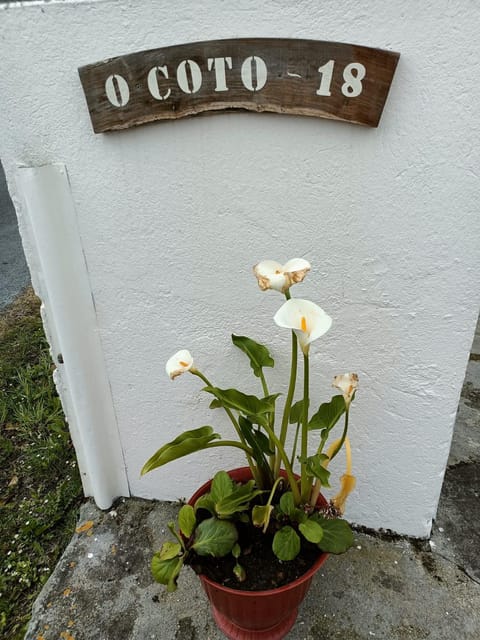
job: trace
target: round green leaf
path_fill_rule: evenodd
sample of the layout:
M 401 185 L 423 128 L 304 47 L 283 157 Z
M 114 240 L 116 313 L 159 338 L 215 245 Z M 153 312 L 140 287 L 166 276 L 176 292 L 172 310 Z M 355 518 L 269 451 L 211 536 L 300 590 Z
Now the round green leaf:
M 192 548 L 200 555 L 211 555 L 215 557 L 222 557 L 230 553 L 238 538 L 238 533 L 236 528 L 232 522 L 214 518 L 210 518 L 200 523 L 196 529 L 195 536 L 195 541 Z
M 323 530 L 320 524 L 311 519 L 307 519 L 307 520 L 299 525 L 299 529 L 303 536 L 310 542 L 317 544 L 322 540 L 323 534 Z
M 294 559 L 298 554 L 300 550 L 300 538 L 293 528 L 289 526 L 285 526 L 276 533 L 273 540 L 272 548 L 276 556 L 283 561 L 288 561 Z

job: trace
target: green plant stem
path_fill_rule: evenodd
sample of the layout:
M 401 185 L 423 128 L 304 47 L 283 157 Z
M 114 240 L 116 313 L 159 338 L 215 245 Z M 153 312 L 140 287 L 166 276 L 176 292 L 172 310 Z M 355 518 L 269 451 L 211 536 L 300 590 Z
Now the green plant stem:
M 294 498 L 295 503 L 296 505 L 300 504 L 301 496 L 298 487 L 297 482 L 294 475 L 293 470 L 283 445 L 273 431 L 268 425 L 263 425 L 269 436 L 273 441 L 277 448 L 277 452 L 278 452 L 284 464 L 287 476 Z
M 309 359 L 308 354 L 304 354 L 304 385 L 303 410 L 301 434 L 301 499 L 303 503 L 307 503 L 310 496 L 311 483 L 307 475 L 306 466 L 306 461 L 308 453 L 308 419 L 309 397 Z
M 219 440 L 221 441 L 216 441 L 208 443 L 204 448 L 212 448 L 224 446 L 228 446 L 238 448 L 242 450 L 249 456 L 253 455 L 252 449 L 247 446 L 239 442 L 228 440 Z
M 224 406 L 224 409 L 232 423 L 239 438 L 240 442 L 243 447 L 239 447 L 245 451 L 248 464 L 252 472 L 252 475 L 256 482 L 257 486 L 262 486 L 261 477 L 257 467 L 254 463 L 251 453 L 246 451 L 252 451 L 248 447 L 235 417 L 231 410 Z M 199 369 L 191 368 L 190 372 L 200 378 L 207 386 L 212 387 L 214 386 L 203 373 L 198 370 Z
M 290 412 L 295 391 L 297 371 L 298 347 L 297 336 L 293 330 L 291 333 L 291 367 L 289 385 L 283 413 L 280 434 L 280 441 L 283 447 L 285 446 L 289 420 Z M 275 466 L 275 476 L 277 476 L 279 472 L 281 462 L 280 455 L 277 455 Z M 290 296 L 289 289 L 285 293 L 286 300 L 290 300 Z
M 263 392 L 265 397 L 269 396 L 269 391 L 263 371 L 264 370 L 260 370 L 260 377 L 262 385 Z M 270 413 L 269 412 L 268 417 L 269 423 L 273 431 L 274 430 L 275 420 L 275 413 L 274 411 Z M 275 454 L 269 455 L 269 465 L 271 470 L 273 471 L 275 464 L 276 459 Z M 274 450 L 274 444 L 270 437 L 269 439 L 271 450 Z
M 328 464 L 338 454 L 342 447 L 345 441 L 347 434 L 348 430 L 349 414 L 349 407 L 347 406 L 345 414 L 345 423 L 343 432 L 339 443 L 332 455 L 329 459 Z M 320 492 L 321 486 L 321 481 L 317 479 L 312 490 L 310 501 L 311 506 L 315 506 Z M 318 453 L 321 453 L 326 440 L 322 438 L 319 446 Z
M 339 443 L 329 460 L 329 462 L 331 462 L 339 452 L 341 449 L 345 441 L 346 436 L 347 436 L 349 420 L 349 406 L 346 407 L 344 429 Z
M 300 423 L 297 423 L 292 450 L 292 454 L 291 457 L 290 462 L 293 468 L 293 466 L 295 461 L 298 439 L 300 428 Z

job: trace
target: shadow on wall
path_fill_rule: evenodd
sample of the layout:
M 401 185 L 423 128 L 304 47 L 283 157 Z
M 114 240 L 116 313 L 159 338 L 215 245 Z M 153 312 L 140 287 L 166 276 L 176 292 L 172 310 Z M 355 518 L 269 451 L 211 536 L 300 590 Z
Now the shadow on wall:
M 18 229 L 18 225 L 14 209 L 7 188 L 3 168 L 0 162 L 0 310 L 4 309 L 30 282 L 30 277 L 24 254 Z

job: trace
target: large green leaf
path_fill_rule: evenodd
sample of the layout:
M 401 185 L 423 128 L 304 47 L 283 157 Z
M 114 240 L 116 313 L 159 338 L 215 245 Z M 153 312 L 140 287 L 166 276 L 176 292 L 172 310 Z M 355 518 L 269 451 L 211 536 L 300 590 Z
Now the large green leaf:
M 158 552 L 152 557 L 151 567 L 152 575 L 156 581 L 167 586 L 167 591 L 172 592 L 176 590 L 177 586 L 177 578 L 183 565 L 184 558 L 177 555 L 172 558 L 162 559 L 161 554 L 163 552 Z
M 321 464 L 326 460 L 328 460 L 328 456 L 324 454 L 318 454 L 318 453 L 312 456 L 311 456 L 306 459 L 306 472 L 309 477 L 314 477 L 320 480 L 323 486 L 328 488 L 330 487 L 329 480 L 330 475 L 330 471 Z
M 266 347 L 245 336 L 239 336 L 232 334 L 232 340 L 233 344 L 243 351 L 250 358 L 250 364 L 256 377 L 260 377 L 261 373 L 262 367 L 274 367 L 274 361 Z
M 219 501 L 215 503 L 215 512 L 219 518 L 228 518 L 239 512 L 248 510 L 250 506 L 250 502 L 258 495 L 264 492 L 254 488 L 255 481 L 251 479 L 248 483 L 236 486 L 232 492 Z
M 304 400 L 302 399 L 293 404 L 291 407 L 289 417 L 289 423 L 292 424 L 301 423 L 303 416 L 303 412 Z
M 262 488 L 270 487 L 273 483 L 273 478 L 272 471 L 266 459 L 265 455 L 270 455 L 275 452 L 271 450 L 268 438 L 258 429 L 254 429 L 253 424 L 245 417 L 239 415 L 239 426 L 242 434 L 246 442 L 252 449 L 253 453 L 253 457 L 259 470 L 261 476 L 259 481 Z
M 205 448 L 213 440 L 220 439 L 220 435 L 214 432 L 212 427 L 208 426 L 204 426 L 197 429 L 186 431 L 170 442 L 161 447 L 145 464 L 142 469 L 141 474 L 142 475 L 169 462 Z
M 213 409 L 220 406 L 238 411 L 246 416 L 262 416 L 273 411 L 275 407 L 275 401 L 279 394 L 272 395 L 261 399 L 253 395 L 247 395 L 235 389 L 222 389 L 215 387 L 207 386 L 203 390 L 215 396 L 217 402 L 213 401 Z
M 328 432 L 333 428 L 340 418 L 345 413 L 346 407 L 343 395 L 335 395 L 329 402 L 321 404 L 317 412 L 312 417 L 309 423 L 309 430 L 320 429 L 327 429 Z
M 216 557 L 222 557 L 230 553 L 238 538 L 238 533 L 234 524 L 230 521 L 220 520 L 216 518 L 210 518 L 201 522 L 196 529 L 194 543 L 192 547 L 198 554 L 203 556 L 210 555 Z
M 323 530 L 323 537 L 318 545 L 320 549 L 326 552 L 337 554 L 343 553 L 349 549 L 354 543 L 353 533 L 349 525 L 345 520 L 339 519 L 328 519 L 318 514 L 316 514 L 310 517 L 320 524 Z
M 320 524 L 314 520 L 308 518 L 304 522 L 299 524 L 299 529 L 303 536 L 310 542 L 317 544 L 322 540 L 323 534 L 323 530 Z
M 224 471 L 220 471 L 215 474 L 211 486 L 210 493 L 212 500 L 216 503 L 229 495 L 233 492 L 235 486 L 233 481 L 229 475 Z
M 188 539 L 192 535 L 196 525 L 196 520 L 194 508 L 190 505 L 187 504 L 182 506 L 179 512 L 178 519 L 179 527 L 183 535 Z
M 289 526 L 283 526 L 275 535 L 273 541 L 272 548 L 276 556 L 283 561 L 288 561 L 294 559 L 298 554 L 300 550 L 300 538 L 293 528 Z

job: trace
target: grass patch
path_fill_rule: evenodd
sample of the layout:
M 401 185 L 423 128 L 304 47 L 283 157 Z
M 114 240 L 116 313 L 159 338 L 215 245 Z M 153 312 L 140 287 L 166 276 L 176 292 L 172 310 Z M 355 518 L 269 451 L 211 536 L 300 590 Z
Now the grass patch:
M 30 615 L 33 602 L 55 566 L 74 530 L 82 494 L 81 483 L 73 448 L 52 377 L 54 370 L 39 313 L 39 301 L 28 288 L 0 317 L 0 637 L 12 640 L 23 640 Z

